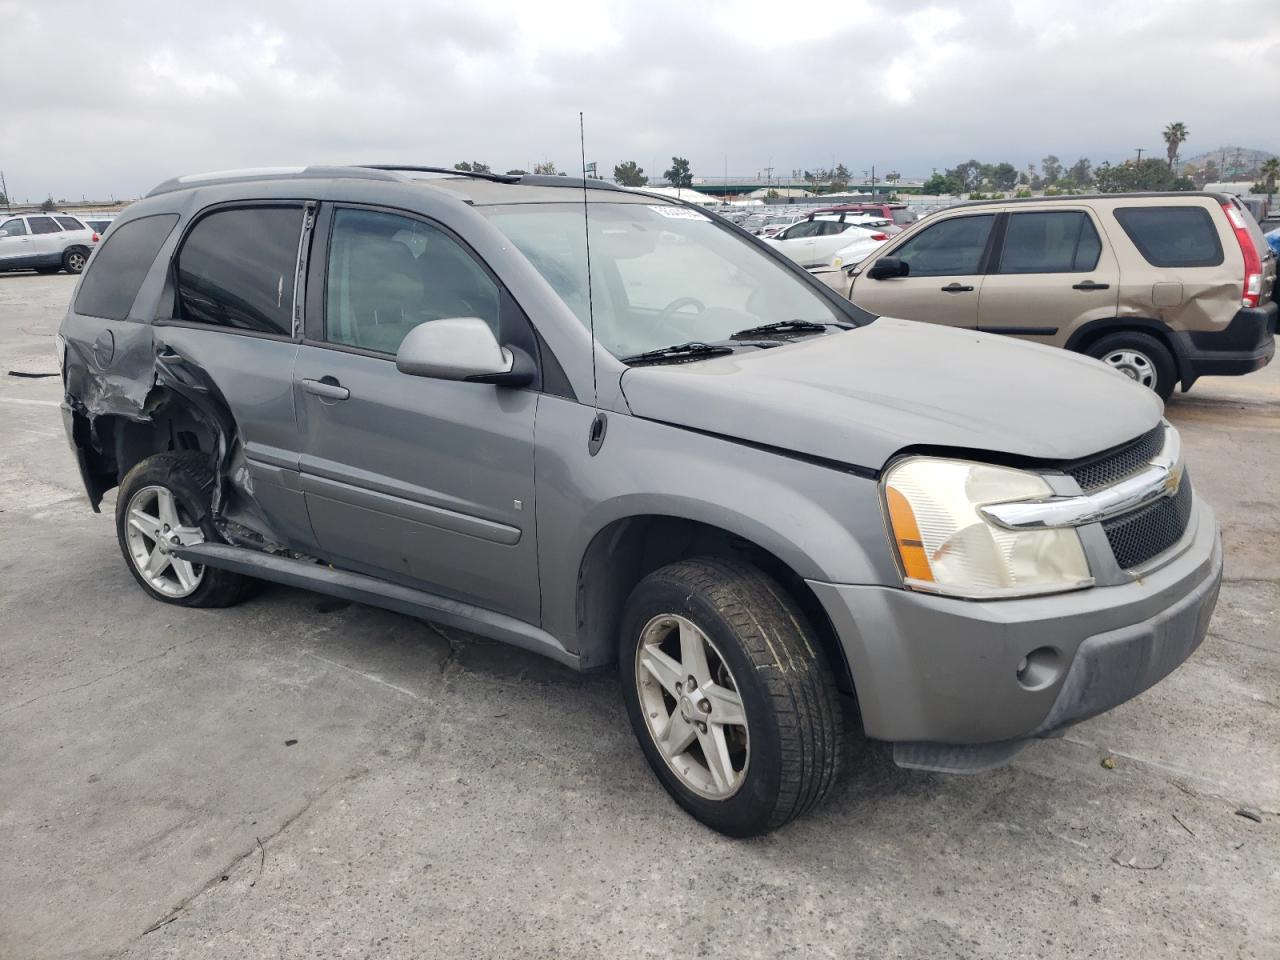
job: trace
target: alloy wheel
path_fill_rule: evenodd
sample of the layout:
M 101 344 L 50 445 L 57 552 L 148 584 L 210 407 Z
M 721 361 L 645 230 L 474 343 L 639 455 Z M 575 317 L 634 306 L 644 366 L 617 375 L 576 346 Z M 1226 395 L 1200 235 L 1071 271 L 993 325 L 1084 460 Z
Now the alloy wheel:
M 749 757 L 747 720 L 739 689 L 727 664 L 706 633 L 686 617 L 664 613 L 651 619 L 642 631 L 636 654 L 636 680 L 640 702 L 650 735 L 673 773 L 692 791 L 708 799 L 725 800 L 738 791 L 745 778 Z
M 174 547 L 201 543 L 205 540 L 201 528 L 186 521 L 170 489 L 157 485 L 150 485 L 137 490 L 128 505 L 126 534 L 130 558 L 139 574 L 152 588 L 169 597 L 178 598 L 189 596 L 199 587 L 204 577 L 204 566 L 179 558 L 173 552 Z
M 71 272 L 78 273 L 82 271 L 86 261 L 86 257 L 82 254 L 78 252 L 73 252 L 68 255 L 67 260 L 68 266 Z

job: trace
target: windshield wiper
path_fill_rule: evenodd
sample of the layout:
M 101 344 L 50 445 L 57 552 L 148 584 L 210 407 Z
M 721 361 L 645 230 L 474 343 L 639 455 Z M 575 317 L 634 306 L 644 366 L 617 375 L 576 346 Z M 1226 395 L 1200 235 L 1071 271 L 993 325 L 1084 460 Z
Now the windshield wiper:
M 741 339 L 776 333 L 797 333 L 825 331 L 828 326 L 835 326 L 847 329 L 844 325 L 792 319 L 759 325 L 741 330 L 732 334 L 729 339 Z
M 630 364 L 647 363 L 698 358 L 728 354 L 733 352 L 733 348 L 725 345 L 716 345 L 698 341 L 692 341 L 664 347 L 621 358 L 622 362 Z

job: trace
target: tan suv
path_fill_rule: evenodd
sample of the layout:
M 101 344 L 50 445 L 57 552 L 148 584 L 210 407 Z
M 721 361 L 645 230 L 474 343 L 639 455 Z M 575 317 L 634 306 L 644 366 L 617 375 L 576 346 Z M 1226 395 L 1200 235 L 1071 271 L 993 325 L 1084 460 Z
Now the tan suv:
M 846 269 L 838 281 L 842 292 L 860 306 L 878 314 L 1006 334 L 1081 352 L 1102 360 L 1167 398 L 1178 382 L 1186 392 L 1200 375 L 1243 375 L 1265 366 L 1274 357 L 1278 306 L 1272 299 L 1277 264 L 1255 220 L 1235 197 L 1207 192 L 1078 196 L 967 203 L 931 216 L 886 243 L 876 257 Z

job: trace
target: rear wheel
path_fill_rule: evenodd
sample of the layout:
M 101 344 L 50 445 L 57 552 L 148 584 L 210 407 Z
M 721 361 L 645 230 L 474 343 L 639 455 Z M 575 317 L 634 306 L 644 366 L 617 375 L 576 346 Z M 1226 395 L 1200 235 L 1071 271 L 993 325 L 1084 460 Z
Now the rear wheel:
M 130 470 L 119 487 L 115 516 L 120 549 L 136 581 L 152 597 L 163 602 L 192 607 L 225 607 L 241 601 L 254 586 L 254 581 L 240 575 L 183 560 L 173 552 L 175 547 L 219 539 L 209 514 L 214 478 L 203 453 L 164 453 L 147 458 Z
M 64 254 L 62 264 L 63 269 L 70 274 L 80 274 L 83 270 L 87 262 L 88 256 L 88 252 L 81 248 L 69 248 Z
M 1173 355 L 1163 343 L 1152 335 L 1136 331 L 1123 331 L 1104 336 L 1089 346 L 1086 353 L 1128 376 L 1136 382 L 1152 390 L 1166 401 L 1171 395 L 1177 382 L 1177 371 Z
M 827 796 L 837 779 L 844 760 L 844 731 L 834 679 L 805 616 L 775 580 L 745 562 L 704 557 L 672 564 L 649 575 L 636 587 L 625 606 L 620 661 L 624 699 L 633 728 L 655 774 L 678 804 L 700 821 L 725 834 L 742 838 L 767 832 L 810 810 Z

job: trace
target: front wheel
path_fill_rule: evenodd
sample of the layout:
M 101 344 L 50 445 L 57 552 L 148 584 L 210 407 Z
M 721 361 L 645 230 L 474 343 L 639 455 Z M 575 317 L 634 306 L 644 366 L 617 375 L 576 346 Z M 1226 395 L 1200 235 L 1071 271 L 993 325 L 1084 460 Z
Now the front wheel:
M 1170 397 L 1176 384 L 1177 376 L 1176 364 L 1173 355 L 1163 343 L 1152 335 L 1135 331 L 1123 331 L 1101 337 L 1087 348 L 1086 353 L 1128 376 L 1136 382 L 1152 390 L 1165 401 Z
M 704 558 L 677 562 L 648 575 L 633 591 L 624 610 L 620 656 L 623 694 L 631 723 L 653 771 L 678 804 L 700 821 L 729 836 L 746 837 L 767 832 L 808 811 L 826 797 L 837 780 L 844 760 L 844 731 L 834 678 L 806 617 L 776 581 L 754 567 L 736 560 Z

